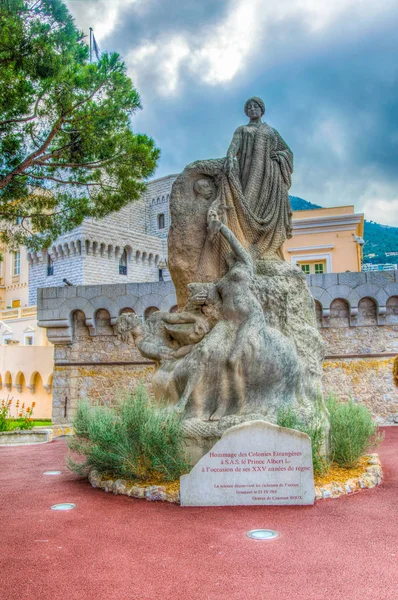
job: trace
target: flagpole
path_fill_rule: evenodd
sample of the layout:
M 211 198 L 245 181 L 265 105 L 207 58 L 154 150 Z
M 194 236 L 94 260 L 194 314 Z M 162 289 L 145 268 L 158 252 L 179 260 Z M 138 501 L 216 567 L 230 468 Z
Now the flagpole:
M 90 58 L 90 63 L 92 63 L 92 31 L 93 31 L 92 27 L 88 28 L 90 29 L 90 56 L 89 54 Z

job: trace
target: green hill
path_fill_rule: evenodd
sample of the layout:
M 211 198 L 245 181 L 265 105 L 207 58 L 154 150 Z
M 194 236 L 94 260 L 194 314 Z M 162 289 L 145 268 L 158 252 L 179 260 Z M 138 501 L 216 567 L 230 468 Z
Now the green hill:
M 392 227 L 380 224 L 373 221 L 365 221 L 364 233 L 365 245 L 363 249 L 364 259 L 364 263 L 371 263 L 375 264 L 380 263 L 387 263 L 398 264 L 398 256 L 386 256 L 385 252 L 398 252 L 398 227 Z M 368 256 L 374 254 L 376 256 Z
M 299 197 L 295 196 L 289 196 L 291 205 L 293 211 L 308 210 L 322 208 L 322 207 L 307 201 Z
M 380 224 L 373 221 L 365 221 L 364 232 L 365 247 L 363 247 L 364 263 L 370 263 L 374 264 L 383 263 L 390 263 L 394 264 L 398 263 L 398 256 L 386 256 L 385 252 L 398 252 L 398 228 Z M 290 196 L 291 206 L 294 211 L 317 209 L 322 207 L 295 196 Z

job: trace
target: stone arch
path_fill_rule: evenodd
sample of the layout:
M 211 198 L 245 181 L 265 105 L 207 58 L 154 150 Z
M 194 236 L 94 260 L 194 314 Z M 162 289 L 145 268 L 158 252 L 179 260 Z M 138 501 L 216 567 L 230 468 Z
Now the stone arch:
M 94 321 L 95 331 L 96 335 L 113 335 L 113 328 L 111 324 L 111 316 L 108 310 L 104 308 L 100 308 L 95 311 L 94 317 Z
M 121 309 L 120 310 L 119 315 L 126 313 L 129 313 L 136 314 L 134 310 L 130 307 L 125 307 Z
M 79 309 L 71 311 L 70 318 L 73 341 L 77 338 L 85 338 L 89 337 L 89 333 L 88 329 L 86 325 L 86 316 L 84 312 Z
M 32 375 L 30 381 L 30 386 L 31 392 L 33 389 L 33 393 L 39 395 L 44 395 L 46 391 L 44 386 L 43 381 L 41 374 L 37 371 L 35 371 Z
M 98 242 L 96 241 L 94 241 L 92 245 L 92 252 L 94 256 L 96 256 L 98 251 Z
M 106 250 L 106 245 L 105 243 L 102 243 L 100 244 L 100 248 L 99 252 L 101 257 L 104 257 Z
M 317 326 L 320 328 L 322 325 L 322 306 L 319 300 L 314 300 L 315 311 L 316 317 Z
M 127 258 L 129 261 L 132 259 L 133 254 L 133 250 L 131 246 L 130 245 L 126 245 L 124 248 L 125 252 L 126 252 Z
M 398 294 L 388 298 L 386 305 L 386 325 L 398 325 Z
M 376 304 L 378 308 L 385 307 L 387 302 L 388 296 L 385 290 L 377 285 L 368 283 L 361 285 L 354 289 L 358 295 L 360 299 L 365 298 L 369 298 L 373 299 Z
M 108 258 L 111 258 L 113 253 L 113 246 L 114 245 L 110 244 L 108 246 Z
M 80 239 L 79 238 L 76 242 L 76 246 L 78 254 L 81 255 L 82 253 L 82 243 Z
M 128 273 L 128 253 L 125 247 L 121 253 L 120 252 L 119 263 L 119 275 L 127 275 Z
M 344 298 L 335 298 L 332 302 L 330 306 L 330 327 L 342 328 L 343 327 L 349 327 L 350 323 L 350 306 L 348 301 Z
M 35 384 L 37 375 L 39 375 L 40 376 L 38 371 L 34 371 L 30 376 L 29 380 L 29 384 L 28 386 L 31 392 L 31 393 L 35 393 Z
M 87 308 L 85 312 L 87 321 L 90 319 L 94 319 L 96 312 L 100 309 L 104 309 L 108 311 L 110 315 L 111 320 L 116 319 L 119 313 L 119 307 L 117 303 L 113 300 L 104 296 L 96 296 L 91 299 L 90 303 L 87 303 Z
M 6 371 L 4 379 L 4 384 L 7 390 L 10 391 L 11 391 L 12 385 L 12 376 L 10 371 Z
M 123 308 L 127 307 L 135 310 L 135 307 L 139 297 L 132 294 L 127 294 L 122 296 L 115 298 L 115 300 L 119 308 L 119 312 L 120 314 L 120 309 Z
M 176 303 L 176 298 L 175 293 L 171 293 L 173 294 L 168 294 L 160 300 L 160 310 L 164 311 L 165 312 L 169 312 L 171 307 L 172 307 L 177 304 Z
M 146 308 L 144 312 L 144 320 L 148 319 L 154 312 L 158 312 L 159 310 L 160 309 L 155 306 L 150 306 Z
M 23 387 L 26 387 L 26 382 L 24 374 L 22 371 L 18 371 L 18 373 L 16 374 L 14 386 L 19 393 L 21 393 L 23 391 Z
M 59 308 L 59 318 L 65 320 L 70 318 L 72 311 L 79 310 L 86 314 L 88 309 L 90 305 L 87 299 L 79 297 L 72 297 L 66 299 Z
M 377 303 L 374 298 L 368 297 L 364 297 L 359 300 L 358 306 L 358 311 L 357 324 L 360 326 L 372 326 L 377 325 L 377 320 L 378 308 Z

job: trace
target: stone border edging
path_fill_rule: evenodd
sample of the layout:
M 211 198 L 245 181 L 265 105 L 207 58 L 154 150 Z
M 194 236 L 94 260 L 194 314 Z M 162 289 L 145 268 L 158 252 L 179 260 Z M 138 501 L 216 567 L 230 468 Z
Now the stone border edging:
M 382 479 L 382 469 L 379 457 L 377 453 L 373 454 L 365 455 L 368 459 L 368 466 L 365 472 L 360 476 L 355 478 L 351 478 L 345 481 L 344 486 L 336 482 L 332 482 L 321 487 L 315 487 L 315 499 L 318 500 L 328 498 L 335 498 L 362 490 L 360 489 L 370 489 L 381 483 Z
M 4 447 L 11 446 L 34 444 L 41 444 L 51 442 L 53 438 L 53 434 L 52 429 L 48 428 L 47 429 L 37 430 L 17 430 L 0 432 L 0 446 Z
M 180 504 L 180 495 L 179 491 L 167 491 L 167 485 L 140 485 L 134 484 L 123 479 L 103 479 L 93 468 L 88 475 L 88 479 L 93 488 L 98 488 L 116 495 L 120 494 L 139 499 L 145 499 L 149 501 L 163 501 Z M 382 479 L 382 469 L 379 457 L 377 453 L 368 455 L 368 466 L 365 471 L 360 477 L 348 479 L 345 483 L 343 488 L 339 483 L 335 482 L 319 487 L 315 487 L 315 500 L 330 498 L 335 498 L 365 489 L 370 489 L 381 483 Z
M 132 484 L 126 480 L 120 479 L 115 480 L 111 479 L 103 479 L 93 468 L 87 476 L 92 487 L 102 489 L 107 492 L 113 492 L 115 495 L 120 494 L 140 499 L 145 499 L 149 501 L 164 501 L 174 503 L 179 503 L 180 499 L 180 495 L 179 490 L 174 492 L 167 492 L 167 485 L 147 485 L 147 486 Z

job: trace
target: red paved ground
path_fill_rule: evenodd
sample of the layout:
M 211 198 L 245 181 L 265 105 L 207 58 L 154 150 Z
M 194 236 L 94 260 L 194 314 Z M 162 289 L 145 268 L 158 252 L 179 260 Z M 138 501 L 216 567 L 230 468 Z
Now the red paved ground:
M 373 599 L 398 600 L 398 428 L 386 428 L 386 438 L 380 449 L 384 470 L 384 483 L 372 490 L 367 490 L 353 496 L 317 502 L 314 507 L 181 508 L 170 504 L 154 503 L 106 494 L 66 470 L 64 464 L 66 449 L 63 440 L 40 446 L 4 448 L 0 450 L 0 503 L 1 523 L 0 544 L 1 570 L 0 597 L 9 600 L 154 600 L 160 598 L 164 600 L 264 600 Z M 280 537 L 272 541 L 253 541 L 246 537 L 246 531 L 259 527 L 273 528 L 280 532 Z M 76 502 L 77 509 L 67 512 L 52 512 L 49 506 L 61 502 Z M 63 475 L 56 477 L 44 477 L 42 472 L 51 469 L 62 469 Z

